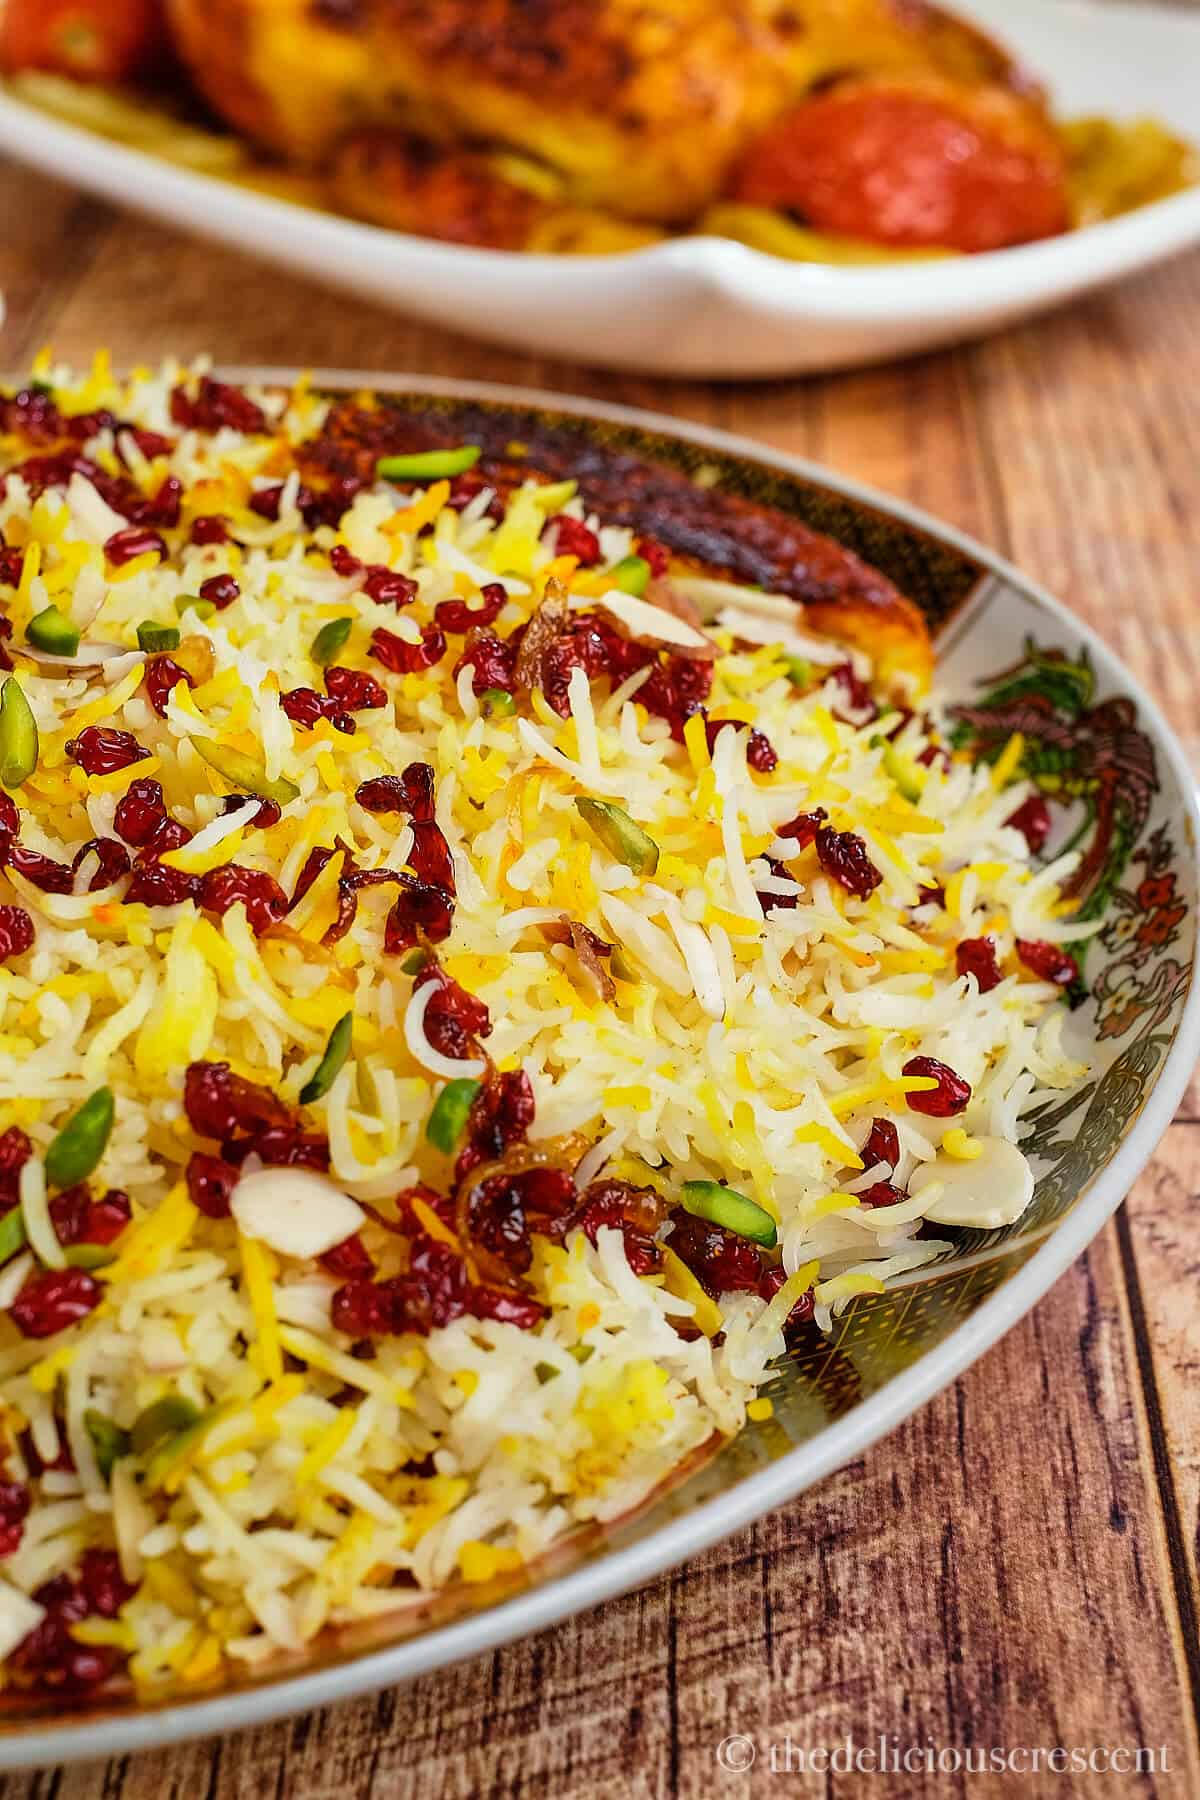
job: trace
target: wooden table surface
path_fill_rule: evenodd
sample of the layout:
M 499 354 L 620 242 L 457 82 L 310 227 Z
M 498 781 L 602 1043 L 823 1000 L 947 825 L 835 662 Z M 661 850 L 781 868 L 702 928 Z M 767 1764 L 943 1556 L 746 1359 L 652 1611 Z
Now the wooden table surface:
M 786 1508 L 641 1591 L 452 1672 L 305 1718 L 161 1754 L 0 1781 L 0 1800 L 246 1800 L 249 1795 L 446 1800 L 479 1796 L 697 1796 L 773 1789 L 834 1795 L 1200 1794 L 1197 1529 L 1200 1477 L 1198 1254 L 1192 1211 L 1200 1166 L 1200 1089 L 1192 1094 L 1119 1216 L 1033 1313 L 954 1386 L 873 1451 Z M 1200 256 L 1189 257 L 1057 316 L 976 345 L 871 373 L 743 386 L 661 383 L 542 362 L 438 333 L 126 216 L 46 180 L 6 168 L 0 186 L 0 284 L 8 298 L 2 364 L 21 369 L 42 343 L 79 362 L 106 343 L 118 365 L 208 350 L 224 362 L 334 365 L 513 381 L 653 407 L 719 425 L 816 459 L 917 502 L 1003 551 L 1084 615 L 1149 686 L 1190 749 L 1200 755 L 1196 621 L 1200 506 Z M 1130 1776 L 769 1775 L 769 1745 L 840 1744 L 851 1730 L 861 1745 L 885 1734 L 914 1747 L 1166 1746 L 1167 1773 Z M 754 1777 L 721 1772 L 715 1750 L 731 1733 L 752 1737 L 761 1753 Z

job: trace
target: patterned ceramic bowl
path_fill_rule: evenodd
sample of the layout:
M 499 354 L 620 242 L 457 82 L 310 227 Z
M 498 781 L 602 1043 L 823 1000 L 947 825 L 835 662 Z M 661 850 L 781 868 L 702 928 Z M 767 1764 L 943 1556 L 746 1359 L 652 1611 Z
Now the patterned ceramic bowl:
M 618 451 L 688 470 L 715 470 L 722 485 L 791 514 L 856 550 L 922 606 L 937 636 L 939 691 L 958 719 L 958 741 L 986 754 L 1019 730 L 1025 741 L 1025 771 L 1057 803 L 1054 852 L 1070 843 L 1084 852 L 1077 882 L 1081 916 L 1104 921 L 1086 956 L 1089 1001 L 1071 1015 L 1064 1042 L 1091 1070 L 1075 1091 L 1054 1094 L 1029 1117 L 1023 1145 L 1038 1174 L 1035 1197 L 1018 1224 L 998 1231 L 963 1231 L 945 1260 L 899 1278 L 884 1295 L 857 1299 L 825 1340 L 814 1337 L 781 1364 L 771 1390 L 775 1413 L 679 1476 L 634 1516 L 563 1545 L 535 1571 L 446 1595 L 424 1607 L 334 1637 L 243 1682 L 149 1708 L 116 1702 L 86 1713 L 0 1703 L 0 1767 L 93 1757 L 267 1720 L 385 1686 L 491 1648 L 632 1587 L 786 1501 L 866 1448 L 959 1374 L 1034 1304 L 1093 1237 L 1128 1190 L 1171 1118 L 1200 1049 L 1200 997 L 1194 985 L 1198 807 L 1185 759 L 1153 704 L 1095 635 L 1031 583 L 980 546 L 906 507 L 797 460 L 769 454 L 743 440 L 631 411 L 565 402 L 551 396 L 341 373 L 320 378 L 324 385 L 387 388 L 405 405 L 448 413 L 465 442 L 485 426 L 528 443 L 548 429 L 569 431 L 590 460 Z

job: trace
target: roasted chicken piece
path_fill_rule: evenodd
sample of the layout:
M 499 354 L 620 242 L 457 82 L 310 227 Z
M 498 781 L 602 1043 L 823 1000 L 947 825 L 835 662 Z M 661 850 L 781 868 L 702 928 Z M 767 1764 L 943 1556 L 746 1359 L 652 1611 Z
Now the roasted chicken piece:
M 670 225 L 687 222 L 722 191 L 731 170 L 757 137 L 821 82 L 880 71 L 932 71 L 969 86 L 989 81 L 1023 96 L 1013 104 L 1038 115 L 1039 101 L 1002 53 L 978 32 L 918 0 L 166 0 L 176 47 L 216 111 L 259 144 L 290 159 L 327 164 L 345 139 L 374 126 L 411 134 L 441 145 L 514 150 L 560 178 L 562 203 Z M 431 174 L 400 160 L 388 164 L 398 210 L 386 220 L 441 234 L 424 201 L 445 198 Z M 472 182 L 469 208 L 485 215 L 495 240 L 493 200 L 479 193 L 478 175 L 456 168 L 449 183 Z M 360 149 L 350 174 L 364 167 Z

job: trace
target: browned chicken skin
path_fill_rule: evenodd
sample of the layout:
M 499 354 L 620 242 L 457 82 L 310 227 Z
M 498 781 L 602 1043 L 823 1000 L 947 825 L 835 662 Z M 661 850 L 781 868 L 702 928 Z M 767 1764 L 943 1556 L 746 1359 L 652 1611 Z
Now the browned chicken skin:
M 671 225 L 687 222 L 722 191 L 729 171 L 755 137 L 818 85 L 854 72 L 935 70 L 972 85 L 987 81 L 1022 90 L 1022 79 L 1001 52 L 979 33 L 918 0 L 167 0 L 176 45 L 213 106 L 241 131 L 289 159 L 326 164 L 350 136 L 378 127 L 469 152 L 488 146 L 518 153 L 553 176 L 563 203 Z M 355 210 L 391 223 L 456 237 L 459 226 L 437 227 L 437 205 L 483 218 L 488 242 L 512 242 L 518 229 L 503 216 L 505 207 L 522 210 L 508 181 L 495 193 L 487 166 L 458 159 L 448 173 L 417 162 L 402 137 L 386 155 L 377 136 L 343 152 L 343 188 L 359 194 Z M 372 160 L 395 203 L 394 212 L 361 189 Z M 1022 104 L 1037 112 L 1039 99 L 1027 89 Z

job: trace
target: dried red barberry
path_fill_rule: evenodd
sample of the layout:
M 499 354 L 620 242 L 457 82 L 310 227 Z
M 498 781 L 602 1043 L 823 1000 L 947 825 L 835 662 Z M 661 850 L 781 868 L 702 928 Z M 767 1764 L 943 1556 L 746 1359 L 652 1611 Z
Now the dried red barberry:
M 1016 939 L 1016 950 L 1021 962 L 1032 972 L 1044 980 L 1066 987 L 1078 981 L 1080 973 L 1076 959 L 1060 946 L 1050 942 Z
M 817 831 L 815 839 L 818 859 L 825 873 L 855 897 L 865 898 L 882 883 L 882 874 L 870 860 L 865 842 L 856 833 L 835 831 L 823 826 Z
M 937 1059 L 926 1056 L 918 1056 L 908 1060 L 901 1073 L 906 1077 L 924 1077 L 936 1079 L 937 1086 L 932 1089 L 908 1092 L 904 1097 L 910 1110 L 932 1117 L 950 1117 L 962 1112 L 970 1101 L 972 1091 L 970 1085 L 949 1066 Z
M 866 720 L 860 716 L 846 722 L 857 724 L 868 722 L 878 716 L 878 709 L 868 687 L 855 671 L 852 664 L 848 661 L 838 665 L 829 671 L 828 679 L 834 680 L 842 689 L 846 697 L 846 703 L 855 715 L 866 715 Z M 843 716 L 835 711 L 835 716 Z
M 538 681 L 550 706 L 565 719 L 570 713 L 569 683 L 572 673 L 579 668 L 590 681 L 606 674 L 619 680 L 625 671 L 615 662 L 613 645 L 615 636 L 598 616 L 584 613 L 567 620 L 541 651 Z M 653 652 L 643 651 L 643 660 L 650 660 Z M 639 701 L 644 690 L 639 690 Z
M 434 617 L 436 624 L 445 632 L 466 636 L 474 627 L 483 628 L 492 625 L 506 604 L 508 594 L 501 583 L 487 583 L 480 591 L 481 605 L 470 605 L 465 599 L 457 598 L 442 602 L 435 608 Z
M 115 1551 L 92 1548 L 85 1551 L 81 1560 L 80 1583 L 91 1613 L 110 1619 L 115 1618 L 136 1591 L 136 1585 L 126 1580 L 121 1570 L 119 1557 Z
M 468 1203 L 468 1220 L 470 1241 L 477 1251 L 481 1249 L 516 1275 L 524 1274 L 532 1263 L 532 1243 L 522 1198 L 523 1176 L 499 1174 L 486 1179 L 470 1189 Z M 567 1201 L 568 1207 L 574 1198 L 573 1183 Z
M 335 852 L 324 846 L 316 846 L 309 854 L 298 876 L 290 904 L 291 909 L 296 907 L 310 889 L 322 870 L 332 858 Z
M 199 588 L 199 595 L 202 600 L 212 603 L 219 612 L 229 607 L 240 595 L 240 585 L 234 576 L 228 573 L 218 573 L 202 581 Z
M 23 1482 L 0 1478 L 0 1559 L 8 1557 L 16 1551 L 23 1539 L 25 1521 L 31 1508 L 31 1495 L 28 1486 Z
M 432 981 L 438 990 L 428 1001 L 424 1018 L 425 1036 L 437 1051 L 453 1060 L 466 1060 L 478 1051 L 477 1039 L 489 1036 L 492 1028 L 487 1006 L 444 972 L 432 956 L 413 981 L 413 992 Z M 530 1089 L 529 1104 L 532 1109 L 532 1093 Z
M 981 994 L 989 992 L 999 984 L 1003 978 L 997 959 L 995 943 L 989 936 L 960 942 L 956 947 L 956 969 L 960 976 L 974 976 Z
M 393 811 L 406 811 L 415 822 L 430 821 L 434 816 L 434 773 L 430 764 L 414 762 L 407 765 L 400 776 L 386 776 L 371 779 L 360 784 L 354 797 L 367 811 L 378 814 Z
M 331 1322 L 334 1328 L 357 1340 L 396 1333 L 403 1328 L 392 1284 L 387 1282 L 376 1283 L 368 1277 L 358 1277 L 349 1280 L 331 1296 Z
M 643 537 L 636 543 L 636 554 L 649 564 L 652 576 L 661 577 L 668 573 L 670 564 L 670 553 L 664 545 L 652 537 Z
M 542 531 L 542 536 L 551 540 L 554 556 L 570 555 L 577 558 L 580 567 L 588 569 L 601 561 L 601 549 L 598 536 L 582 521 L 569 515 L 557 514 L 548 519 Z
M 21 1290 L 9 1309 L 9 1315 L 20 1332 L 27 1338 L 41 1339 L 57 1334 L 87 1316 L 99 1303 L 104 1293 L 100 1285 L 86 1270 L 69 1268 L 64 1270 L 50 1270 L 33 1277 Z
M 12 836 L 16 836 L 20 828 L 20 815 L 16 804 L 11 795 L 0 789 L 0 833 L 6 833 Z
M 250 509 L 263 518 L 272 522 L 277 521 L 279 516 L 283 491 L 283 483 L 276 483 L 252 492 L 247 503 Z
M 35 939 L 35 930 L 32 918 L 24 909 L 13 905 L 1 904 L 0 909 L 0 962 L 22 954 L 31 948 Z
M 637 693 L 638 703 L 667 720 L 676 741 L 683 741 L 683 730 L 688 718 L 703 707 L 711 692 L 714 666 L 712 662 L 672 657 L 657 665 Z
M 385 923 L 384 948 L 386 954 L 397 954 L 414 947 L 423 939 L 431 944 L 443 943 L 452 929 L 454 902 L 444 888 L 431 886 L 407 877 L 401 877 L 401 892 L 388 914 Z
M 517 650 L 511 641 L 501 640 L 491 629 L 475 627 L 470 632 L 463 650 L 451 671 L 456 681 L 463 668 L 472 669 L 472 687 L 476 697 L 492 689 L 512 693 L 514 686 L 514 670 Z
M 329 552 L 332 570 L 340 577 L 350 578 L 362 572 L 364 565 L 362 560 L 352 553 L 345 545 L 337 544 Z
M 494 1288 L 482 1283 L 472 1288 L 470 1299 L 470 1310 L 473 1316 L 511 1324 L 522 1330 L 532 1330 L 546 1317 L 546 1308 L 533 1297 L 504 1288 Z
M 681 1259 L 713 1299 L 727 1292 L 739 1291 L 754 1292 L 758 1290 L 764 1267 L 759 1250 L 754 1244 L 714 1223 L 697 1218 L 678 1207 L 670 1213 L 672 1229 L 668 1241 L 673 1253 Z
M 63 895 L 70 894 L 74 888 L 71 868 L 19 843 L 11 843 L 7 849 L 6 866 L 22 876 L 42 892 Z
M 755 890 L 765 915 L 777 910 L 794 910 L 798 903 L 797 893 L 781 894 L 766 890 Z M 775 878 L 788 881 L 792 879 L 789 872 L 783 863 L 769 857 L 764 857 L 771 873 Z
M 374 1274 L 375 1264 L 360 1235 L 356 1233 L 320 1256 L 319 1261 L 326 1271 L 343 1281 L 367 1280 Z
M 575 1221 L 595 1245 L 599 1230 L 606 1227 L 621 1230 L 627 1262 L 637 1275 L 650 1273 L 662 1266 L 662 1254 L 654 1234 L 666 1218 L 666 1205 L 654 1190 L 615 1179 L 602 1179 L 593 1182 L 587 1189 Z M 535 1229 L 545 1231 L 545 1225 L 535 1224 Z
M 1009 817 L 1004 823 L 1019 831 L 1025 838 L 1031 853 L 1035 855 L 1041 851 L 1050 833 L 1052 820 L 1049 807 L 1041 794 L 1031 794 Z
M 144 554 L 155 553 L 164 561 L 168 553 L 165 541 L 157 531 L 143 525 L 131 525 L 112 534 L 105 542 L 103 547 L 106 558 L 114 566 L 121 566 Z
M 127 843 L 139 847 L 147 845 L 168 817 L 162 786 L 155 778 L 144 777 L 133 780 L 117 805 L 114 815 L 114 830 Z
M 881 1180 L 864 1190 L 858 1191 L 857 1198 L 860 1205 L 872 1209 L 889 1206 L 904 1200 L 908 1197 L 905 1191 L 889 1181 Z
M 437 624 L 428 624 L 422 628 L 420 642 L 411 643 L 382 628 L 377 628 L 372 635 L 370 651 L 390 672 L 401 674 L 416 673 L 433 666 L 441 660 L 446 650 L 445 634 Z
M 142 904 L 149 907 L 172 906 L 188 900 L 196 900 L 199 892 L 201 877 L 166 866 L 153 859 L 138 864 L 133 870 L 130 882 L 123 897 L 123 904 Z
M 798 1330 L 812 1319 L 815 1308 L 814 1294 L 811 1288 L 800 1295 L 783 1325 L 783 1332 L 788 1335 Z M 765 1269 L 759 1285 L 759 1293 L 764 1300 L 771 1301 L 787 1279 L 786 1271 L 779 1265 L 773 1265 Z
M 49 1211 L 59 1242 L 65 1246 L 81 1243 L 109 1245 L 119 1237 L 131 1220 L 132 1212 L 129 1196 L 122 1190 L 111 1189 L 99 1200 L 93 1200 L 87 1183 L 80 1183 L 57 1194 L 49 1203 Z
M 197 1151 L 192 1154 L 187 1165 L 185 1177 L 189 1197 L 198 1210 L 207 1218 L 217 1220 L 229 1217 L 231 1196 L 239 1178 L 238 1169 L 220 1157 Z
M 216 1062 L 193 1062 L 186 1070 L 184 1088 L 184 1110 L 193 1129 L 199 1134 L 221 1140 L 230 1138 L 239 1131 L 254 1133 L 267 1126 L 289 1126 L 292 1118 L 287 1108 L 270 1089 L 234 1074 L 227 1064 Z
M 220 916 L 239 903 L 244 906 L 247 920 L 256 936 L 261 935 L 287 914 L 288 900 L 281 887 L 268 873 L 230 862 L 206 873 L 200 879 L 198 902 L 204 909 Z
M 198 546 L 207 546 L 223 544 L 229 541 L 228 523 L 223 515 L 198 515 L 191 524 L 191 542 Z
M 411 578 L 386 566 L 387 565 L 367 565 L 366 573 L 362 584 L 363 592 L 378 604 L 391 605 L 398 610 L 410 604 L 418 594 L 418 583 Z
M 505 504 L 487 477 L 474 468 L 452 478 L 446 502 L 447 507 L 462 511 L 484 491 L 488 492 L 488 502 L 480 515 L 498 521 L 502 520 L 505 514 Z
M 280 704 L 287 717 L 295 724 L 311 729 L 322 719 L 328 720 L 335 728 L 350 736 L 357 730 L 355 722 L 334 699 L 320 694 L 312 688 L 302 687 L 280 694 Z
M 270 1125 L 258 1130 L 248 1139 L 239 1141 L 226 1139 L 222 1144 L 222 1153 L 226 1160 L 239 1163 L 252 1150 L 267 1166 L 300 1166 L 322 1173 L 330 1167 L 330 1152 L 328 1139 L 321 1133 L 305 1133 L 293 1121 L 286 1125 Z
M 365 484 L 357 475 L 340 475 L 334 477 L 321 492 L 313 493 L 301 489 L 301 509 L 311 530 L 319 524 L 326 524 L 336 529 L 340 524 L 343 516 Z
M 342 708 L 348 711 L 382 708 L 387 705 L 387 693 L 380 683 L 368 673 L 335 665 L 326 669 L 324 679 L 328 695 Z
M 165 717 L 168 701 L 175 687 L 182 681 L 190 688 L 196 685 L 191 673 L 165 653 L 148 658 L 144 671 L 144 683 L 149 701 L 158 717 Z
M 89 880 L 87 889 L 89 893 L 109 886 L 129 872 L 131 865 L 129 854 L 123 845 L 115 838 L 92 838 L 80 848 L 73 859 L 71 867 L 73 876 L 77 873 L 85 858 L 94 855 L 97 865 Z
M 17 1126 L 10 1126 L 0 1136 L 0 1217 L 17 1203 L 19 1195 L 19 1172 L 33 1153 L 32 1144 L 26 1133 Z
M 10 1666 L 19 1682 L 82 1695 L 102 1687 L 121 1667 L 126 1653 L 114 1647 L 79 1644 L 71 1630 L 92 1614 L 112 1620 L 137 1589 L 122 1574 L 116 1552 L 93 1548 L 84 1552 L 78 1577 L 62 1574 L 36 1588 L 33 1599 L 45 1609 L 45 1616 L 11 1653 Z
M 126 433 L 132 438 L 142 456 L 151 461 L 168 455 L 174 450 L 174 441 L 162 434 L 140 427 L 126 425 L 122 427 L 119 435 L 122 439 Z M 118 442 L 118 453 L 120 454 L 120 442 Z
M 261 408 L 236 386 L 205 376 L 198 381 L 195 394 L 190 394 L 182 384 L 172 390 L 170 401 L 171 417 L 180 427 L 214 433 L 223 427 L 248 435 L 260 435 L 269 432 L 267 419 Z
M 87 775 L 106 775 L 127 767 L 150 756 L 150 752 L 141 746 L 131 732 L 103 726 L 88 726 L 65 745 L 66 752 Z
M 814 842 L 818 833 L 828 816 L 824 808 L 818 807 L 812 811 L 798 814 L 793 820 L 776 828 L 777 838 L 795 840 L 799 849 L 803 850 Z
M 940 884 L 926 884 L 918 887 L 918 904 L 933 904 L 944 910 L 945 906 L 945 888 Z
M 749 767 L 760 773 L 770 773 L 777 766 L 778 757 L 767 737 L 757 729 L 749 728 L 746 749 L 746 759 Z M 727 719 L 716 720 L 705 718 L 706 743 L 711 754 L 722 730 L 728 727 L 738 731 L 748 729 L 744 722 Z
M 880 1164 L 885 1164 L 894 1169 L 900 1158 L 900 1149 L 898 1129 L 892 1121 L 880 1118 L 875 1118 L 861 1153 L 863 1168 L 867 1170 Z
M 176 476 L 168 474 L 146 506 L 144 521 L 165 528 L 174 528 L 179 524 L 184 484 Z
M 282 810 L 278 803 L 272 800 L 260 800 L 252 796 L 232 795 L 226 797 L 221 806 L 222 815 L 247 809 L 247 816 L 241 822 L 245 829 L 268 829 L 279 822 L 282 816 Z
M 535 1101 L 529 1077 L 523 1069 L 490 1074 L 476 1096 L 468 1116 L 464 1143 L 456 1163 L 456 1175 L 460 1180 L 482 1162 L 497 1160 L 508 1147 L 523 1140 L 535 1116 Z M 428 1036 L 428 1012 L 426 1018 Z
M 413 843 L 408 855 L 408 865 L 422 884 L 439 888 L 450 897 L 456 894 L 456 885 L 452 855 L 445 836 L 436 822 L 429 820 L 417 820 L 412 823 Z

